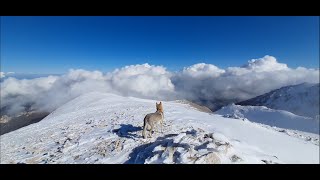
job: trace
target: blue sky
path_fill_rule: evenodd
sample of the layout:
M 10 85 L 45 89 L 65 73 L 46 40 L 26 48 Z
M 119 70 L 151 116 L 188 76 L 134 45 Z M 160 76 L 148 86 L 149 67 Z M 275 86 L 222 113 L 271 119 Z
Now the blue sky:
M 248 17 L 244 16 L 236 17 L 231 16 L 223 17 L 216 16 L 208 17 L 201 16 L 187 17 L 153 16 L 149 17 L 139 16 L 127 17 L 123 16 L 119 17 L 98 17 L 94 16 L 84 17 L 32 17 L 1 17 L 1 71 L 7 72 L 11 71 L 23 73 L 63 73 L 72 68 L 82 68 L 88 70 L 99 70 L 105 72 L 127 65 L 147 63 L 155 65 L 162 65 L 173 71 L 181 69 L 186 66 L 201 62 L 210 63 L 222 68 L 233 66 L 241 66 L 251 59 L 271 55 L 276 57 L 280 63 L 287 63 L 289 67 L 303 66 L 309 68 L 319 68 L 319 17 Z

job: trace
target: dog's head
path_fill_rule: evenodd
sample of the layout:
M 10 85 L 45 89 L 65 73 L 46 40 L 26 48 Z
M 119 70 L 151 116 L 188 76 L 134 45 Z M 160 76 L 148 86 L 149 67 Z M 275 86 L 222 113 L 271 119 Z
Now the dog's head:
M 159 103 L 159 105 L 156 101 L 156 107 L 157 111 L 159 111 L 163 113 L 163 109 L 162 102 Z

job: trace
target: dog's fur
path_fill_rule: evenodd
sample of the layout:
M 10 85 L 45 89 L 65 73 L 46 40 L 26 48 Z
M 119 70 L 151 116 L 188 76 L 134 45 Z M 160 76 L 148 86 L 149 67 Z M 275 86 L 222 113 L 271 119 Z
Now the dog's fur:
M 149 131 L 149 135 L 151 138 L 151 134 L 155 125 L 159 123 L 161 124 L 161 132 L 163 132 L 163 126 L 164 114 L 163 109 L 162 102 L 158 103 L 160 104 L 156 103 L 156 107 L 157 111 L 154 113 L 147 114 L 144 119 L 144 122 L 142 135 L 145 140 L 146 136 L 146 132 L 147 130 Z

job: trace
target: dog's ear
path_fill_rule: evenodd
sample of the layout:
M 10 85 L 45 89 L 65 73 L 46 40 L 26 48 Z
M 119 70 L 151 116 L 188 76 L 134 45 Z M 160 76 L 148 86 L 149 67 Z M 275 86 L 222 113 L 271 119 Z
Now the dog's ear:
M 162 105 L 162 102 L 160 101 L 159 105 Z

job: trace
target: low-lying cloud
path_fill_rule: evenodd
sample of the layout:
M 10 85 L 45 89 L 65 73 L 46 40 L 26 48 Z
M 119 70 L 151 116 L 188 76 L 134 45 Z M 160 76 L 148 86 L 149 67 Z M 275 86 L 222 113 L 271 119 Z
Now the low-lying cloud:
M 4 78 L 5 77 L 5 73 L 4 72 L 0 72 L 0 78 Z
M 305 82 L 314 83 L 319 83 L 319 69 L 308 69 L 301 67 L 294 69 L 290 68 L 285 64 L 279 63 L 273 56 L 265 56 L 265 57 L 248 61 L 248 63 L 241 67 L 230 67 L 225 69 L 221 69 L 214 65 L 210 64 L 201 63 L 186 67 L 178 72 L 169 72 L 164 66 L 156 66 L 147 64 L 126 66 L 108 73 L 103 73 L 99 71 L 88 71 L 80 69 L 75 70 L 71 69 L 67 74 L 59 76 L 51 76 L 25 80 L 20 80 L 10 77 L 1 83 L 1 110 L 7 114 L 12 115 L 23 111 L 27 108 L 50 112 L 70 100 L 82 94 L 94 91 L 105 92 L 126 96 L 130 96 L 163 100 L 186 99 L 206 105 L 213 109 L 223 105 L 248 99 L 281 87 Z

